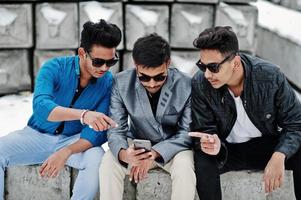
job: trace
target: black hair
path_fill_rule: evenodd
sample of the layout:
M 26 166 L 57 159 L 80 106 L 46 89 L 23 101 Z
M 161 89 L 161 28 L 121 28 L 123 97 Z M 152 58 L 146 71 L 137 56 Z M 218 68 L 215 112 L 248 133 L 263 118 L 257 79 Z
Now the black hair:
M 235 33 L 233 32 L 232 27 L 228 26 L 223 27 L 221 26 L 217 26 L 215 27 L 208 28 L 199 34 L 199 36 L 193 41 L 193 45 L 197 48 L 201 50 L 203 49 L 218 50 L 221 54 L 225 55 L 231 53 L 240 51 L 239 50 L 239 46 L 237 37 Z
M 94 23 L 90 21 L 86 22 L 83 26 L 83 29 L 81 33 L 81 40 L 80 47 L 84 48 L 86 51 L 90 52 L 92 48 L 93 45 L 100 45 L 109 48 L 113 48 L 117 47 L 121 40 L 122 35 L 121 34 L 121 30 L 115 24 L 107 23 L 105 20 L 101 19 L 98 23 Z
M 167 41 L 160 36 L 155 33 L 154 33 L 147 35 L 138 39 L 135 43 L 133 49 L 132 56 L 134 61 L 137 65 L 141 65 L 144 67 L 151 68 L 155 68 L 161 65 L 165 62 L 167 62 L 170 58 L 170 47 Z

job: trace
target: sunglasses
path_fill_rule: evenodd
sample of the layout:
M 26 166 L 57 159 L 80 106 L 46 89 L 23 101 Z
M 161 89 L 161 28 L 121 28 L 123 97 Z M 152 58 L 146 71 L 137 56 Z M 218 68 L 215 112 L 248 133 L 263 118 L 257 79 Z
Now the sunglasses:
M 142 82 L 148 82 L 152 79 L 156 82 L 161 82 L 165 80 L 167 76 L 168 75 L 160 74 L 152 77 L 144 74 L 143 74 L 139 76 L 138 75 L 138 79 Z
M 115 57 L 111 59 L 107 60 L 98 58 L 92 58 L 90 54 L 87 52 L 86 52 L 88 56 L 89 56 L 92 61 L 92 63 L 93 67 L 98 68 L 102 67 L 105 63 L 107 67 L 111 67 L 115 65 L 119 60 L 119 59 L 116 53 L 115 52 Z
M 218 73 L 222 64 L 229 60 L 232 56 L 237 54 L 237 52 L 233 52 L 235 53 L 232 53 L 219 63 L 211 63 L 207 64 L 207 65 L 202 63 L 201 60 L 198 60 L 196 63 L 197 67 L 202 71 L 205 72 L 207 68 L 210 72 L 214 73 Z

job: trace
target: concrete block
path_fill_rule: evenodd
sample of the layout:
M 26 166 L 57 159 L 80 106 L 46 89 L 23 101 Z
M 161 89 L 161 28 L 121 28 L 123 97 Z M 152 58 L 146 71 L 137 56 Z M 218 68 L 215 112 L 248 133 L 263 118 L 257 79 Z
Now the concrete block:
M 220 1 L 218 0 L 174 0 L 177 2 L 184 2 L 199 3 L 212 4 L 216 4 Z
M 122 15 L 123 17 L 122 3 L 120 2 L 113 2 L 115 3 L 109 2 L 104 2 L 90 1 L 88 2 L 80 2 L 79 4 L 80 24 L 80 33 L 82 30 L 83 24 L 87 21 L 97 22 L 101 19 L 103 19 L 111 23 L 116 24 L 123 32 L 123 20 Z M 117 48 L 118 49 L 123 49 L 124 47 L 123 43 L 124 39 L 124 35 L 120 44 Z
M 243 4 L 241 3 L 246 4 L 251 2 L 255 2 L 258 0 L 220 0 L 227 3 L 236 3 Z
M 139 38 L 147 34 L 155 32 L 164 38 L 168 41 L 169 39 L 169 7 L 164 5 L 126 5 L 126 49 L 132 51 L 134 42 Z
M 66 200 L 70 199 L 70 167 L 65 167 L 59 175 L 59 176 L 53 179 L 41 178 L 39 174 L 39 166 L 35 165 L 35 166 L 14 167 L 8 168 L 7 172 L 7 176 L 5 184 L 6 190 L 6 200 L 28 199 L 33 200 L 53 200 L 55 199 Z
M 280 5 L 284 6 L 288 8 L 301 11 L 301 0 L 281 0 L 280 3 Z
M 76 3 L 45 3 L 41 4 L 37 4 L 35 12 L 36 12 L 36 45 L 37 49 L 59 49 L 76 48 L 79 46 L 78 15 L 78 7 Z
M 123 66 L 121 67 L 121 71 L 131 68 L 134 68 L 135 67 L 134 62 L 132 56 L 132 52 L 125 52 L 123 55 Z
M 211 5 L 206 5 L 184 4 L 173 4 L 172 7 L 171 30 L 170 38 L 171 38 L 170 44 L 172 47 L 187 48 L 191 48 L 195 49 L 192 44 L 193 43 L 193 39 L 197 37 L 205 28 L 212 27 L 214 22 L 214 7 Z
M 0 53 L 0 61 L 1 59 L 0 66 L 0 94 L 11 93 L 13 93 L 24 90 L 30 90 L 31 88 L 31 82 L 29 64 L 28 51 L 26 50 L 1 50 Z
M 52 58 L 62 56 L 70 56 L 75 55 L 75 51 L 69 50 L 59 50 L 55 51 L 43 50 L 38 50 L 36 49 L 34 53 L 34 76 L 35 78 L 40 68 L 46 61 Z
M 286 76 L 289 80 L 293 82 L 301 90 L 301 76 L 299 63 L 301 63 L 301 46 L 298 44 L 292 41 L 288 38 L 281 36 L 277 33 L 259 26 L 257 27 L 258 36 L 257 55 L 279 66 L 281 70 Z
M 32 18 L 32 4 L 0 4 L 0 14 L 1 18 L 0 23 L 0 48 L 28 48 L 33 46 L 33 35 L 32 31 L 33 27 L 32 23 L 33 19 Z
M 229 5 L 224 3 L 220 3 L 217 7 L 215 25 L 218 26 L 231 26 L 238 37 L 240 48 L 240 50 L 249 52 L 255 54 L 256 45 L 255 34 L 255 30 L 257 22 L 258 14 L 257 8 L 253 6 L 249 5 Z
M 187 74 L 190 76 L 192 76 L 199 70 L 197 67 L 195 63 L 199 60 L 199 51 L 172 51 L 171 54 L 171 67 L 174 67 Z
M 221 184 L 223 199 L 228 200 L 281 200 L 286 199 L 293 200 L 295 199 L 294 195 L 292 171 L 285 171 L 285 179 L 283 186 L 279 189 L 275 191 L 268 195 L 265 195 L 264 189 L 264 185 L 262 181 L 263 174 L 262 171 L 257 172 L 249 171 L 239 171 L 235 172 L 234 171 L 223 174 L 221 177 Z

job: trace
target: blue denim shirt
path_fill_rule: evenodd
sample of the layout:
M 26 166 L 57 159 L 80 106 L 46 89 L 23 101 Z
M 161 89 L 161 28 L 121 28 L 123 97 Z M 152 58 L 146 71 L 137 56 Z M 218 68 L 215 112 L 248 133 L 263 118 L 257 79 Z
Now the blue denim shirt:
M 70 107 L 71 103 L 76 91 L 80 74 L 79 57 L 77 56 L 71 56 L 69 57 L 60 57 L 49 60 L 43 65 L 36 79 L 34 91 L 33 104 L 33 113 L 28 122 L 28 126 L 42 133 L 54 134 L 61 122 L 49 122 L 47 119 L 52 110 L 57 106 Z M 77 100 L 72 107 L 76 109 L 86 109 L 101 112 L 107 114 L 110 102 L 111 89 L 112 85 L 112 75 L 108 70 L 102 77 L 97 79 L 94 83 L 90 81 Z M 97 132 L 87 126 L 82 125 L 78 119 L 73 121 L 66 121 L 64 125 L 64 129 L 61 134 L 68 136 L 74 135 L 80 133 L 81 138 L 88 140 L 94 147 L 107 142 L 106 131 Z

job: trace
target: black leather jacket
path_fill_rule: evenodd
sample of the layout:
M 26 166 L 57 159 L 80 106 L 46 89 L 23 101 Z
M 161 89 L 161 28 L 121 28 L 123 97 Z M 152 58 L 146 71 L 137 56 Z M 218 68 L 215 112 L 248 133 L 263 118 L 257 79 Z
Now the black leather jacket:
M 280 137 L 278 145 L 275 147 L 275 151 L 281 152 L 285 154 L 286 158 L 290 158 L 300 148 L 301 140 L 301 105 L 294 92 L 290 86 L 283 73 L 281 73 L 278 67 L 261 59 L 244 54 L 240 54 L 244 68 L 245 77 L 244 84 L 244 89 L 241 96 L 245 110 L 251 121 L 264 136 L 272 136 Z M 214 89 L 204 76 L 203 72 L 198 72 L 194 77 L 192 81 L 192 116 L 191 131 L 198 131 L 212 134 L 216 133 L 222 141 L 225 141 L 235 123 L 237 116 L 235 104 L 234 100 L 228 90 L 226 85 L 218 89 Z M 224 145 L 220 153 L 224 155 L 227 151 Z M 199 149 L 199 140 L 195 140 L 195 147 Z

